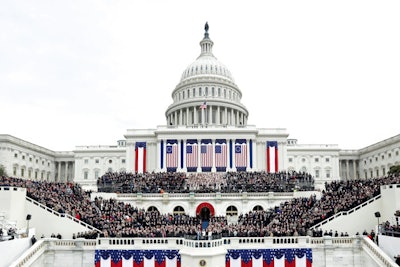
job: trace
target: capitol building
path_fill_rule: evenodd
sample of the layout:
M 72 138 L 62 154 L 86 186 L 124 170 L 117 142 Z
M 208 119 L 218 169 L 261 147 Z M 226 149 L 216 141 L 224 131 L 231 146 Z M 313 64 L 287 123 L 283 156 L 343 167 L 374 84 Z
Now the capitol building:
M 206 23 L 198 57 L 182 71 L 180 80 L 171 93 L 172 101 L 165 111 L 165 125 L 159 125 L 152 129 L 127 129 L 122 140 L 116 140 L 115 145 L 85 146 L 76 146 L 73 151 L 55 151 L 5 133 L 0 134 L 0 167 L 9 176 L 33 181 L 62 182 L 73 182 L 92 192 L 92 198 L 116 199 L 147 210 L 157 210 L 161 213 L 174 213 L 180 211 L 195 217 L 203 208 L 217 216 L 231 215 L 233 223 L 239 214 L 257 210 L 266 210 L 297 197 L 308 197 L 311 193 L 318 199 L 326 183 L 339 180 L 351 181 L 384 177 L 392 166 L 400 165 L 400 134 L 356 150 L 345 150 L 334 144 L 302 144 L 296 139 L 290 138 L 285 128 L 258 128 L 247 123 L 251 112 L 241 101 L 243 92 L 237 85 L 231 72 L 213 53 L 213 43 Z M 93 240 L 71 239 L 72 234 L 97 229 L 68 215 L 60 214 L 26 196 L 26 189 L 19 187 L 0 187 L 0 219 L 15 221 L 18 228 L 32 228 L 37 237 L 59 232 L 65 239 L 44 238 L 31 247 L 28 243 L 9 243 L 17 253 L 0 253 L 13 266 L 166 266 L 232 267 L 237 266 L 294 266 L 279 260 L 283 254 L 288 259 L 298 259 L 300 266 L 395 266 L 391 259 L 396 250 L 384 249 L 385 253 L 373 242 L 355 233 L 364 229 L 376 229 L 376 219 L 391 220 L 394 210 L 400 210 L 400 185 L 381 186 L 381 193 L 362 205 L 319 224 L 314 229 L 347 231 L 350 236 L 339 238 L 300 236 L 289 237 L 225 238 L 210 241 L 192 240 L 181 238 L 98 238 Z M 310 191 L 296 190 L 289 192 L 190 193 L 132 194 L 98 192 L 98 178 L 107 173 L 153 173 L 222 174 L 231 172 L 306 173 L 312 176 L 315 188 Z M 395 244 L 400 246 L 400 241 L 382 238 L 381 242 L 388 247 Z M 0 251 L 7 251 L 7 245 L 0 241 Z M 146 253 L 155 259 L 159 258 L 164 260 L 147 261 Z M 118 264 L 112 261 L 118 258 Z
M 95 184 L 98 177 L 107 172 L 217 172 L 240 171 L 291 171 L 306 172 L 314 175 L 317 185 L 336 179 L 362 179 L 379 177 L 386 174 L 390 167 L 400 163 L 400 135 L 389 137 L 385 140 L 357 150 L 344 150 L 333 144 L 301 144 L 295 139 L 288 139 L 289 133 L 283 128 L 258 128 L 254 125 L 247 124 L 250 111 L 241 103 L 242 91 L 236 84 L 230 70 L 214 56 L 212 49 L 214 44 L 209 35 L 207 27 L 200 45 L 200 56 L 183 71 L 180 81 L 172 92 L 172 102 L 165 112 L 166 124 L 152 129 L 128 129 L 124 135 L 125 139 L 116 141 L 116 145 L 78 146 L 72 151 L 54 151 L 29 142 L 7 134 L 0 134 L 0 166 L 5 169 L 7 174 L 28 179 L 52 181 L 72 181 L 88 185 Z

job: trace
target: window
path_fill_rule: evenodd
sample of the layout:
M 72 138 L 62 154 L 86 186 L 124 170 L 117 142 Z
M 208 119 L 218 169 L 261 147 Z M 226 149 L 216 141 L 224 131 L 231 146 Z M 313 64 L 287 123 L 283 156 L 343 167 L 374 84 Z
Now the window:
M 384 155 L 380 156 L 382 157 L 382 160 L 384 160 Z
M 38 173 L 39 172 L 35 171 L 35 179 L 39 178 L 38 177 Z
M 31 170 L 28 170 L 28 178 L 31 178 Z
M 99 164 L 99 159 L 95 159 L 95 163 L 98 164 Z
M 111 159 L 108 161 L 110 165 L 111 163 L 112 165 L 112 160 Z
M 375 157 L 376 163 L 378 161 L 378 157 Z
M 16 152 L 14 155 L 14 158 L 18 158 L 18 154 Z
M 304 158 L 302 158 L 302 162 L 305 162 L 307 160 Z
M 293 158 L 289 158 L 288 160 L 290 164 L 291 163 L 293 162 Z
M 229 216 L 236 216 L 238 215 L 238 211 L 236 207 L 234 206 L 231 206 L 227 207 L 226 211 L 226 215 Z
M 95 179 L 96 181 L 99 177 L 99 171 L 97 170 L 95 170 Z
M 88 164 L 88 159 L 84 159 L 84 164 Z
M 32 158 L 30 156 L 29 161 L 32 162 Z
M 15 167 L 13 167 L 13 175 L 16 176 L 17 174 L 17 168 Z
M 154 206 L 150 206 L 147 211 L 150 212 L 158 212 L 158 209 Z
M 320 177 L 320 174 L 319 170 L 315 170 L 315 177 L 318 178 Z
M 48 167 L 50 167 L 50 162 L 48 162 Z
M 399 151 L 396 151 L 395 155 L 396 154 L 397 157 L 399 155 Z
M 88 171 L 85 171 L 84 174 L 84 178 L 85 180 L 88 179 Z
M 42 165 L 44 165 L 44 161 L 42 161 Z
M 319 162 L 319 158 L 315 158 L 315 161 L 316 163 Z
M 370 163 L 372 163 L 372 159 L 370 159 Z
M 174 208 L 173 213 L 175 215 L 181 214 L 185 214 L 185 212 L 183 208 L 184 207 L 178 206 Z
M 327 158 L 325 160 L 327 163 L 331 161 L 329 160 L 331 159 Z
M 388 153 L 388 157 L 391 158 L 391 153 Z
M 21 170 L 21 176 L 24 177 L 24 171 L 26 170 L 22 169 Z
M 263 211 L 263 207 L 259 205 L 256 205 L 253 209 L 253 211 Z
M 326 170 L 326 178 L 330 178 L 330 170 Z
M 22 159 L 25 160 L 25 155 L 24 156 L 23 154 Z
M 37 165 L 38 163 L 38 159 L 37 158 L 35 162 L 36 162 Z
M 125 164 L 126 160 L 124 159 L 122 159 L 121 162 L 123 164 Z

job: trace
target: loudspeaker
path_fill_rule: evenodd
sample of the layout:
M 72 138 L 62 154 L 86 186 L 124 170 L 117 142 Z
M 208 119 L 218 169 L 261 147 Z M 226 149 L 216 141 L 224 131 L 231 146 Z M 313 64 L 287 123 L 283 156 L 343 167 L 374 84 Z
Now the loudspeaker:
M 375 217 L 377 218 L 381 217 L 381 216 L 380 212 L 375 212 Z
M 30 220 L 31 218 L 31 214 L 29 214 L 26 216 L 26 220 Z

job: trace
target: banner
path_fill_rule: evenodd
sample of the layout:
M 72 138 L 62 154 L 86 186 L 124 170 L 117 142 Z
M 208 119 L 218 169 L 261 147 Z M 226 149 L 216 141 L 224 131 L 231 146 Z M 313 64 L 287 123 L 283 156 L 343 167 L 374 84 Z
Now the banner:
M 228 252 L 226 255 L 226 267 L 312 267 L 312 249 L 259 249 L 237 250 L 229 250 L 228 248 Z
M 95 257 L 94 266 L 97 267 L 162 267 L 181 267 L 181 258 L 178 250 L 95 250 Z

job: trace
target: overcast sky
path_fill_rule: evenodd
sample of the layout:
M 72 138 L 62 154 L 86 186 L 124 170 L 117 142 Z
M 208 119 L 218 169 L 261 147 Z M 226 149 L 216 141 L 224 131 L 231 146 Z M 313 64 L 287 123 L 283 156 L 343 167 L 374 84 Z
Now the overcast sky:
M 298 139 L 299 144 L 338 144 L 341 149 L 359 149 L 400 133 L 400 96 L 400 1 L 355 1 L 349 0 L 319 1 L 186 1 L 110 1 L 1 0 L 0 6 L 0 133 L 9 134 L 53 150 L 72 150 L 79 145 L 115 145 L 117 140 L 123 139 L 127 129 L 152 128 L 166 123 L 165 111 L 172 102 L 171 93 L 180 80 L 182 72 L 200 55 L 199 42 L 203 39 L 205 21 L 209 23 L 209 34 L 214 43 L 213 51 L 218 60 L 227 66 L 243 94 L 242 102 L 250 110 L 248 123 L 261 128 L 286 128 L 290 138 Z

